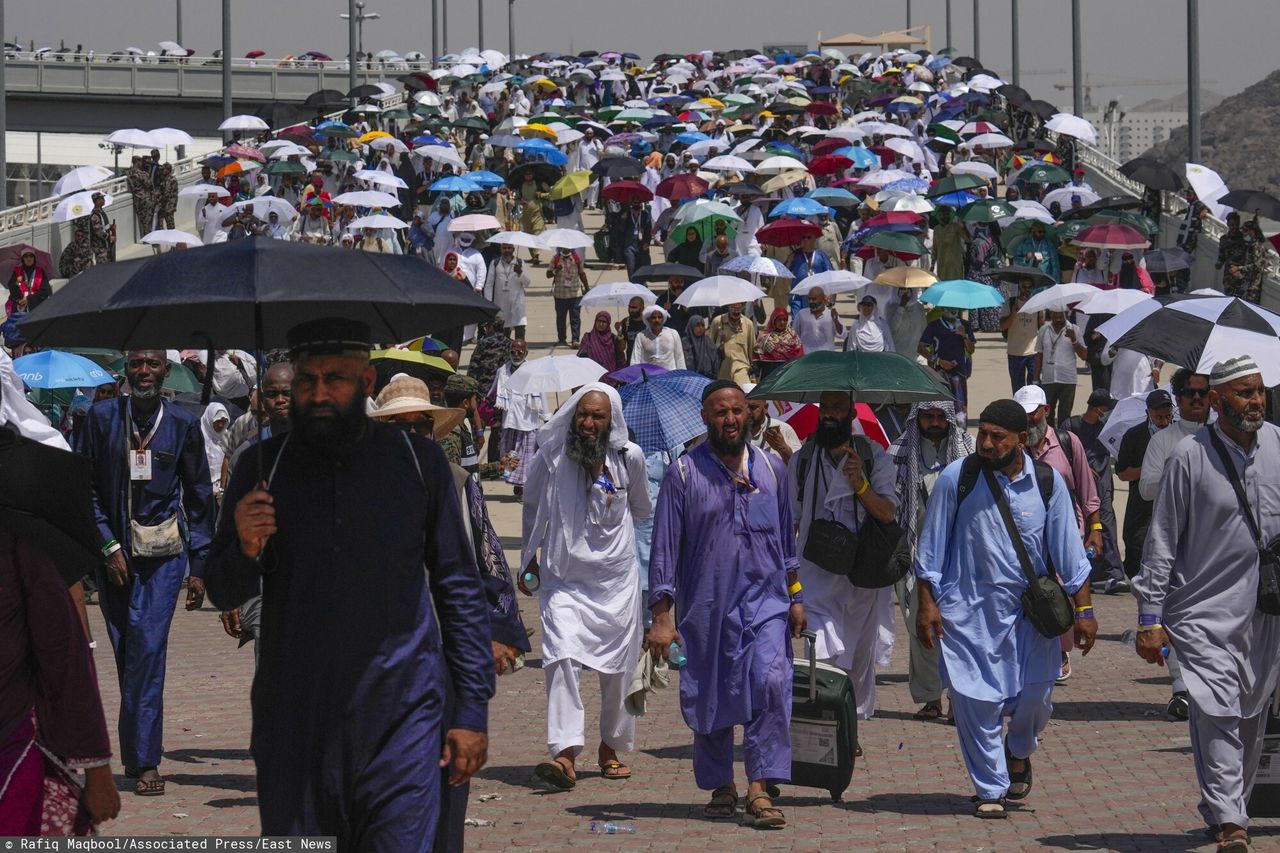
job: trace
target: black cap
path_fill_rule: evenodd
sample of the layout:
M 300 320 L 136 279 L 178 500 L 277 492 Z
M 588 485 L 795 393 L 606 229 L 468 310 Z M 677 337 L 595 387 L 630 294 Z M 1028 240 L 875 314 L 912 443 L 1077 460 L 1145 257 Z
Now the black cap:
M 1097 388 L 1092 391 L 1087 400 L 1087 407 L 1091 407 L 1102 408 L 1108 410 L 1112 409 L 1116 405 L 1116 401 L 1105 388 Z
M 367 353 L 372 349 L 370 327 L 362 322 L 345 318 L 321 318 L 299 324 L 287 332 L 287 341 L 291 358 L 309 355 L 334 355 Z
M 703 390 L 701 396 L 701 401 L 705 403 L 708 398 L 713 394 L 721 390 L 729 388 L 742 391 L 741 386 L 731 380 L 719 379 L 708 384 Z
M 1146 398 L 1146 408 L 1153 410 L 1157 410 L 1167 408 L 1171 408 L 1173 404 L 1173 399 L 1169 392 L 1163 389 L 1156 389 L 1148 394 Z
M 1027 432 L 1029 425 L 1027 413 L 1021 404 L 1011 399 L 1002 399 L 990 403 L 982 412 L 979 417 L 979 423 L 989 423 L 1014 432 Z

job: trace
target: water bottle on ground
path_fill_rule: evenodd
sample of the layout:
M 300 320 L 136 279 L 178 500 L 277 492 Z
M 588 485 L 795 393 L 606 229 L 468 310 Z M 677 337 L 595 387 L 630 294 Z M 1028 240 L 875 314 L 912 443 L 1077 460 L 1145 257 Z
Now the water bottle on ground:
M 1121 636 L 1121 642 L 1131 649 L 1136 649 L 1137 630 L 1131 628 L 1124 631 Z M 1169 654 L 1169 647 L 1165 644 L 1161 649 L 1162 656 L 1167 658 Z
M 589 827 L 589 832 L 596 834 L 635 834 L 636 830 L 633 826 L 616 824 L 611 822 L 605 823 L 591 821 Z

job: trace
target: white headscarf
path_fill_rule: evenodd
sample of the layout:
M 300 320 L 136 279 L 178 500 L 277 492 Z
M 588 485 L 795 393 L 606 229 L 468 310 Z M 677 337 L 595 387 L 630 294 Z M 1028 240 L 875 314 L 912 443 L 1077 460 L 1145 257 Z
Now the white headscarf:
M 569 434 L 578 404 L 585 395 L 594 391 L 605 394 L 609 399 L 611 409 L 609 447 L 615 450 L 621 449 L 628 442 L 628 431 L 624 419 L 621 399 L 616 389 L 603 383 L 595 382 L 583 386 L 576 392 L 559 408 L 546 425 L 538 431 L 538 448 L 557 448 L 563 446 Z
M 11 425 L 23 436 L 50 447 L 71 451 L 61 432 L 51 425 L 46 417 L 26 397 L 23 383 L 16 373 L 11 357 L 0 349 L 0 423 Z
M 213 427 L 214 422 L 220 419 L 230 421 L 228 410 L 222 403 L 212 402 L 206 408 L 201 418 L 201 430 L 204 440 L 204 447 L 212 479 L 216 484 L 221 478 L 222 466 L 225 455 L 225 430 L 219 434 Z

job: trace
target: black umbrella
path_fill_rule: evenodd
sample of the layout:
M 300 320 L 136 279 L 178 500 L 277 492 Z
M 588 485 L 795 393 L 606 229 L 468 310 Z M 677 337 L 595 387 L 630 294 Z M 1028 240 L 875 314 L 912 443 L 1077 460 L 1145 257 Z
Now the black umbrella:
M 1160 161 L 1147 157 L 1139 157 L 1128 161 L 1119 167 L 1120 173 L 1152 189 L 1174 191 L 1181 190 L 1185 184 L 1183 178 L 1173 169 Z
M 1142 200 L 1127 196 L 1111 196 L 1102 198 L 1097 201 L 1079 208 L 1064 211 L 1061 216 L 1062 222 L 1080 219 L 1087 219 L 1102 212 L 1137 208 L 1142 205 Z
M 691 280 L 697 280 L 703 278 L 703 272 L 696 268 L 680 263 L 665 262 L 641 267 L 632 274 L 631 279 L 635 281 L 664 281 L 673 276 L 681 276 Z
M 754 184 L 742 181 L 738 181 L 726 185 L 720 188 L 720 192 L 726 194 L 730 194 L 746 198 L 762 197 L 766 193 L 760 187 Z
M 407 74 L 396 77 L 398 81 L 403 83 L 408 90 L 421 91 L 433 90 L 433 85 L 427 82 L 423 75 L 415 74 Z
M 1233 190 L 1216 200 L 1218 204 L 1233 208 L 1244 213 L 1249 213 L 1269 219 L 1280 219 L 1280 199 L 1264 191 L 1258 190 Z
M 1059 112 L 1058 108 L 1054 105 L 1039 99 L 1033 99 L 1022 104 L 1020 108 L 1046 120 Z
M 270 127 L 278 129 L 298 123 L 303 117 L 295 105 L 279 101 L 264 104 L 254 112 L 255 116 L 267 122 Z
M 377 86 L 370 84 L 362 84 L 348 91 L 345 96 L 346 99 L 357 99 L 372 98 L 384 94 L 383 90 Z
M 952 58 L 952 64 L 968 69 L 979 69 L 982 67 L 979 61 L 971 57 L 965 56 Z
M 33 311 L 22 326 L 29 342 L 41 346 L 107 346 L 121 350 L 149 347 L 186 348 L 216 346 L 263 349 L 286 346 L 286 332 L 299 323 L 323 317 L 341 316 L 368 323 L 375 341 L 403 341 L 426 330 L 478 322 L 495 314 L 495 306 L 430 265 L 409 256 L 362 252 L 256 237 L 92 267 Z
M 638 177 L 644 173 L 644 167 L 637 160 L 623 156 L 612 156 L 603 158 L 592 167 L 591 172 L 596 178 L 623 178 Z
M 1020 106 L 1031 100 L 1029 93 L 1021 87 L 1010 84 L 1005 84 L 995 90 L 1003 96 L 1014 106 Z
M 508 174 L 506 180 L 507 186 L 512 189 L 519 189 L 525 179 L 525 175 L 532 171 L 535 183 L 550 186 L 557 182 L 563 175 L 560 169 L 547 163 L 539 161 L 534 161 L 521 164 L 512 169 Z
M 1188 253 L 1181 249 L 1175 248 L 1155 249 L 1147 251 L 1144 255 L 1145 268 L 1151 273 L 1161 273 L 1165 274 L 1179 270 L 1190 269 L 1193 259 Z
M 1056 279 L 1037 268 L 1013 265 L 993 269 L 988 273 L 993 277 L 1005 281 L 1018 281 L 1022 279 L 1031 279 L 1033 287 L 1056 284 Z
M 303 102 L 303 106 L 318 107 L 336 107 L 348 105 L 349 101 L 340 91 L 332 89 L 323 89 L 309 95 Z

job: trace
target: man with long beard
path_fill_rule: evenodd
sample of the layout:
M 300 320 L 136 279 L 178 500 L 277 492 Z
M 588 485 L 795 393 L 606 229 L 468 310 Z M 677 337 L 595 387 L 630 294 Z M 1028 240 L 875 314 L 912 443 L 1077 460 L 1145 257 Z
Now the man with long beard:
M 796 551 L 804 556 L 811 527 L 818 518 L 837 522 L 856 532 L 872 518 L 884 524 L 893 521 L 897 510 L 894 466 L 881 447 L 853 433 L 854 409 L 848 392 L 825 392 L 820 396 L 818 428 L 797 454 L 792 455 L 787 470 L 793 513 L 799 528 Z M 816 658 L 847 671 L 854 689 L 859 720 L 871 719 L 875 708 L 875 668 L 878 627 L 892 611 L 892 588 L 867 589 L 853 586 L 844 574 L 838 575 L 800 556 L 798 577 L 808 593 L 807 619 L 816 635 Z
M 654 619 L 646 643 L 653 657 L 666 657 L 672 641 L 681 641 L 688 659 L 680 672 L 681 713 L 693 732 L 693 767 L 698 788 L 713 791 L 703 815 L 711 819 L 733 819 L 739 799 L 733 778 L 733 726 L 744 725 L 743 746 L 747 778 L 746 821 L 757 829 L 785 826 L 785 817 L 770 801 L 767 784 L 790 779 L 791 648 L 786 629 L 797 638 L 806 625 L 785 467 L 780 459 L 749 445 L 747 403 L 741 388 L 729 380 L 716 380 L 702 394 L 702 418 L 707 427 L 707 440 L 669 466 L 659 495 L 650 564 L 649 603 Z M 670 610 L 678 609 L 678 629 Z
M 1177 650 L 1189 696 L 1192 752 L 1202 796 L 1198 808 L 1222 852 L 1239 853 L 1249 850 L 1247 807 L 1259 765 L 1270 702 L 1280 674 L 1280 616 L 1262 610 L 1260 574 L 1271 569 L 1260 561 L 1262 547 L 1273 553 L 1280 530 L 1280 429 L 1265 422 L 1266 391 L 1260 369 L 1251 357 L 1243 356 L 1216 363 L 1211 373 L 1209 403 L 1220 416 L 1215 424 L 1205 426 L 1176 445 L 1163 469 L 1139 573 L 1132 585 L 1138 601 L 1137 653 L 1149 663 L 1163 664 L 1163 649 Z M 1249 506 L 1243 506 L 1236 489 L 1242 489 Z
M 1039 470 L 1027 452 L 1028 415 L 1017 401 L 999 399 L 980 414 L 976 456 L 955 461 L 944 469 L 931 493 L 914 561 L 918 598 L 916 630 L 926 649 L 940 643 L 943 686 L 949 689 L 963 757 L 975 788 L 978 818 L 1005 818 L 1005 798 L 1020 800 L 1029 795 L 1033 783 L 1030 758 L 1052 713 L 1051 696 L 1059 665 L 1059 640 L 1043 636 L 1024 615 L 1020 597 L 1030 584 L 1019 552 L 1024 550 L 1032 571 L 1041 578 L 1055 571 L 1075 605 L 1074 639 L 1087 655 L 1097 631 L 1088 582 L 1090 572 L 1066 487 L 1057 472 Z M 1022 546 L 1016 546 L 1002 514 L 1010 513 Z M 1047 501 L 1041 479 L 1047 473 L 1052 485 Z M 1011 717 L 1006 735 L 1003 716 Z
M 363 323 L 334 319 L 305 323 L 288 332 L 294 366 L 289 433 L 264 442 L 261 474 L 256 453 L 237 463 L 226 492 L 225 506 L 211 552 L 207 578 L 211 599 L 223 610 L 238 607 L 261 588 L 263 629 L 252 699 L 252 751 L 257 766 L 259 807 L 264 835 L 335 835 L 341 849 L 384 851 L 431 850 L 440 811 L 442 768 L 450 768 L 450 784 L 463 784 L 486 762 L 488 702 L 495 688 L 488 610 L 446 458 L 432 442 L 367 418 L 365 403 L 376 376 L 368 361 L 370 330 Z
M 547 745 L 551 760 L 538 765 L 536 774 L 556 787 L 568 790 L 576 785 L 575 759 L 584 747 L 584 708 L 579 686 L 583 666 L 598 672 L 600 683 L 600 738 L 598 761 L 604 779 L 628 779 L 632 772 L 617 756 L 634 748 L 635 719 L 623 707 L 640 649 L 640 583 L 634 524 L 651 516 L 643 451 L 629 440 L 618 391 L 601 383 L 592 383 L 580 389 L 539 433 L 539 451 L 529 466 L 528 495 L 523 507 L 524 570 L 538 579 L 542 629 L 542 663 L 548 699 Z M 522 575 L 520 590 L 532 594 Z

